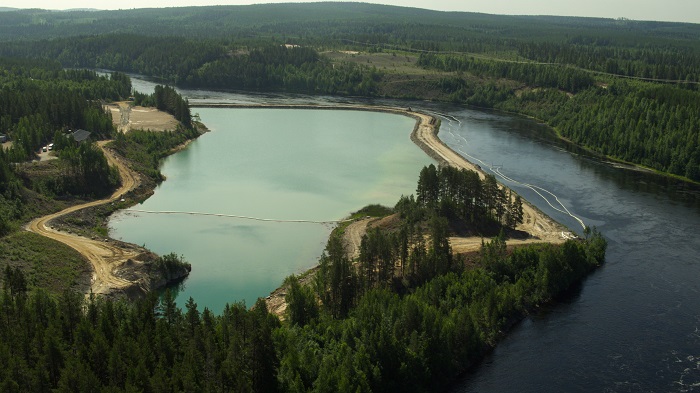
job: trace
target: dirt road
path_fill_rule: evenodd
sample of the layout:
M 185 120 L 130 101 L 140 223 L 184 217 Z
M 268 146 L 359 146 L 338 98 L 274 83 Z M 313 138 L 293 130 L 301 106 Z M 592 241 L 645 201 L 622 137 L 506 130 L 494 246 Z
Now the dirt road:
M 346 228 L 344 234 L 343 241 L 346 252 L 351 261 L 360 257 L 360 247 L 362 238 L 366 233 L 368 224 L 375 219 L 373 218 L 366 218 L 352 222 Z
M 122 186 L 108 198 L 70 207 L 59 212 L 35 219 L 26 226 L 27 230 L 63 243 L 73 248 L 90 261 L 93 269 L 93 276 L 91 282 L 91 291 L 96 294 L 107 294 L 134 284 L 133 283 L 117 277 L 113 273 L 114 269 L 124 263 L 127 259 L 134 258 L 140 254 L 139 250 L 119 246 L 106 239 L 90 239 L 76 235 L 57 231 L 51 228 L 50 221 L 56 218 L 82 209 L 112 202 L 120 198 L 123 194 L 136 188 L 139 184 L 138 175 L 125 166 L 105 145 L 108 141 L 97 143 L 105 154 L 110 165 L 115 165 L 119 170 L 122 181 Z

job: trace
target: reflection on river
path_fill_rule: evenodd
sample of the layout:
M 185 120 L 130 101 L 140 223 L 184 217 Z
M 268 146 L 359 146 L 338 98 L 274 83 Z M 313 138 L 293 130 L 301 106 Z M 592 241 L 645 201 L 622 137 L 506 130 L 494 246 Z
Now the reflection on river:
M 378 103 L 417 108 L 451 115 L 443 119 L 440 137 L 455 150 L 483 160 L 483 167 L 498 166 L 504 174 L 522 183 L 529 183 L 550 190 L 576 215 L 589 225 L 598 227 L 609 241 L 607 263 L 590 277 L 562 303 L 532 316 L 521 322 L 484 362 L 473 370 L 454 390 L 461 392 L 609 392 L 700 391 L 700 257 L 700 189 L 671 179 L 636 171 L 622 170 L 568 150 L 566 145 L 554 141 L 546 127 L 518 117 L 456 107 L 412 102 L 382 101 Z M 219 102 L 272 102 L 325 103 L 348 100 L 322 97 L 259 96 L 197 91 L 182 91 L 193 101 L 209 99 Z M 535 205 L 573 230 L 580 231 L 580 226 L 570 217 L 554 210 L 530 189 L 506 182 Z

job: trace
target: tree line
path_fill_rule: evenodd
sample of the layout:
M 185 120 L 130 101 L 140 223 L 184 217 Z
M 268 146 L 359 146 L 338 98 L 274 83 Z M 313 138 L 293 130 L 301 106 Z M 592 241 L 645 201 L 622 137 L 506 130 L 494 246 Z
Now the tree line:
M 334 66 L 320 56 L 316 50 L 309 47 L 287 46 L 267 39 L 253 47 L 224 43 L 213 40 L 189 40 L 181 38 L 140 36 L 120 34 L 34 42 L 30 43 L 6 43 L 0 46 L 0 54 L 7 56 L 42 59 L 48 57 L 55 58 L 66 67 L 101 68 L 149 75 L 179 86 L 219 89 L 276 90 L 299 92 L 372 96 L 376 94 L 376 83 L 381 73 L 374 68 L 347 63 Z
M 695 51 L 690 51 L 686 48 L 677 45 L 671 40 L 667 38 L 661 41 L 657 45 L 633 46 L 615 45 L 611 40 L 602 38 L 594 39 L 578 36 L 565 43 L 543 42 L 534 42 L 522 43 L 518 45 L 518 53 L 525 58 L 535 61 L 542 62 L 574 65 L 585 69 L 633 77 L 674 80 L 693 82 L 700 82 L 700 55 Z
M 12 140 L 13 144 L 7 153 L 9 162 L 22 162 L 32 157 L 36 151 L 49 142 L 57 130 L 66 130 L 85 129 L 98 136 L 110 136 L 113 130 L 111 114 L 105 111 L 102 106 L 102 100 L 113 100 L 128 97 L 131 86 L 130 79 L 124 74 L 115 72 L 108 76 L 98 76 L 94 71 L 80 70 L 61 70 L 57 62 L 33 61 L 23 61 L 18 64 L 16 60 L 10 59 L 0 63 L 0 69 L 5 71 L 0 77 L 0 130 Z
M 250 310 L 242 303 L 228 304 L 218 316 L 190 299 L 179 309 L 169 291 L 159 298 L 154 296 L 132 303 L 89 297 L 69 292 L 55 298 L 40 290 L 26 292 L 19 272 L 12 270 L 0 298 L 0 386 L 3 392 L 36 391 L 77 392 L 100 391 L 137 391 L 160 392 L 189 391 L 215 392 L 336 391 L 440 391 L 477 360 L 502 337 L 507 328 L 536 306 L 553 300 L 603 261 L 606 243 L 595 230 L 586 241 L 569 241 L 562 246 L 542 245 L 519 249 L 508 254 L 500 237 L 485 245 L 479 267 L 439 275 L 402 296 L 384 288 L 369 289 L 342 315 L 335 315 L 334 304 L 316 299 L 313 291 L 290 278 L 288 320 L 283 323 L 269 313 L 262 298 Z
M 508 63 L 475 59 L 450 55 L 421 55 L 419 62 L 423 67 L 467 73 L 443 79 L 438 86 L 452 101 L 506 110 L 529 115 L 544 121 L 569 140 L 603 155 L 642 165 L 696 181 L 700 180 L 700 144 L 697 131 L 700 125 L 696 108 L 700 102 L 700 92 L 688 86 L 609 78 L 596 81 L 590 74 L 579 70 L 553 65 Z M 524 84 L 517 93 L 511 86 L 490 83 L 485 90 L 466 76 L 475 75 L 518 80 Z
M 416 192 L 415 205 L 412 198 L 402 198 L 397 205 L 397 210 L 404 216 L 415 216 L 416 205 L 436 209 L 445 217 L 455 217 L 465 222 L 469 225 L 482 228 L 491 223 L 511 229 L 523 222 L 522 200 L 519 195 L 513 196 L 511 191 L 499 186 L 494 176 L 487 174 L 483 181 L 475 171 L 450 167 L 436 167 L 432 164 L 423 168 L 420 173 Z
M 279 330 L 280 362 L 278 379 L 283 391 L 442 391 L 457 376 L 482 357 L 488 348 L 492 347 L 510 326 L 535 306 L 554 299 L 601 262 L 605 247 L 604 240 L 596 233 L 586 242 L 569 241 L 560 247 L 545 245 L 518 249 L 507 255 L 503 241 L 499 238 L 485 245 L 479 267 L 436 276 L 410 293 L 400 295 L 388 289 L 377 288 L 364 293 L 343 319 L 330 319 L 326 314 L 335 312 L 335 306 L 322 302 L 319 310 L 313 308 L 309 291 L 300 286 L 291 286 L 288 293 L 290 326 Z M 300 300 L 306 306 L 307 313 L 298 313 Z
M 0 54 L 13 57 L 58 59 L 65 67 L 98 67 L 147 74 L 176 85 L 220 89 L 268 90 L 322 94 L 373 96 L 384 94 L 402 97 L 431 98 L 507 110 L 536 117 L 557 128 L 561 135 L 605 155 L 696 180 L 699 169 L 694 117 L 690 114 L 698 92 L 696 83 L 676 83 L 664 84 L 632 82 L 621 88 L 604 90 L 611 84 L 620 85 L 619 80 L 599 73 L 618 74 L 633 77 L 698 82 L 699 30 L 693 25 L 656 22 L 548 17 L 506 17 L 470 14 L 448 14 L 370 5 L 329 6 L 312 4 L 168 10 L 168 16 L 181 22 L 176 33 L 167 19 L 155 21 L 161 32 L 139 33 L 125 29 L 117 32 L 110 27 L 117 19 L 126 23 L 153 18 L 152 11 L 144 10 L 117 15 L 107 12 L 93 15 L 105 25 L 104 34 L 56 38 L 47 29 L 43 40 L 0 42 Z M 420 89 L 396 76 L 362 63 L 331 63 L 320 51 L 330 48 L 421 53 L 417 65 L 444 74 L 438 81 L 420 83 Z M 15 69 L 24 69 L 27 75 L 48 72 L 18 59 L 13 61 Z M 71 13 L 58 18 L 67 30 L 81 28 Z M 218 25 L 198 24 L 205 16 L 217 15 Z M 607 116 L 599 116 L 597 96 L 604 99 Z M 34 11 L 30 15 L 41 15 L 49 26 L 56 16 Z M 667 96 L 687 97 L 687 104 L 674 100 L 670 105 Z M 653 112 L 653 116 L 638 116 L 641 109 Z M 274 19 L 275 13 L 286 15 L 283 21 Z M 421 91 L 427 86 L 439 94 Z M 652 146 L 662 146 L 661 152 L 653 151 Z M 16 13 L 18 22 L 27 14 Z M 331 18 L 335 23 L 323 23 L 324 18 Z M 14 18 L 3 14 L 11 25 Z M 53 65 L 50 72 L 62 72 Z M 622 108 L 614 114 L 611 108 Z
M 617 80 L 604 87 L 593 87 L 571 97 L 556 91 L 527 92 L 497 106 L 509 110 L 517 110 L 544 120 L 565 137 L 576 143 L 608 156 L 643 165 L 661 171 L 685 177 L 700 182 L 700 141 L 699 137 L 700 121 L 696 108 L 700 105 L 700 92 L 691 91 L 673 86 L 631 81 Z
M 402 293 L 439 276 L 462 269 L 463 262 L 454 258 L 448 236 L 458 231 L 466 231 L 484 236 L 494 235 L 504 231 L 510 232 L 523 221 L 522 201 L 518 195 L 514 197 L 499 187 L 492 175 L 481 180 L 476 172 L 452 167 L 437 168 L 432 164 L 421 169 L 416 191 L 418 196 L 402 196 L 393 210 L 401 220 L 393 229 L 370 228 L 361 240 L 359 257 L 357 261 L 350 261 L 339 236 L 334 235 L 330 238 L 325 252 L 320 259 L 315 285 L 317 296 L 333 316 L 344 317 L 363 294 L 375 289 L 387 289 Z
M 578 92 L 594 85 L 595 80 L 591 73 L 584 71 L 555 64 L 547 65 L 524 62 L 486 60 L 464 55 L 448 55 L 426 54 L 422 53 L 419 57 L 417 64 L 422 67 L 437 69 L 450 72 L 466 72 L 478 76 L 484 76 L 492 78 L 503 78 L 518 81 L 530 86 L 555 88 L 574 93 Z
M 397 229 L 373 231 L 363 238 L 358 264 L 351 263 L 338 235 L 330 237 L 312 286 L 301 285 L 295 276 L 287 278 L 287 310 L 284 323 L 269 313 L 262 297 L 251 309 L 240 303 L 227 304 L 219 315 L 206 308 L 201 310 L 192 298 L 179 308 L 170 291 L 130 303 L 65 291 L 58 297 L 28 286 L 21 270 L 6 267 L 0 302 L 0 389 L 4 392 L 37 391 L 57 392 L 120 391 L 169 392 L 182 391 L 215 392 L 234 391 L 247 392 L 406 391 L 411 392 L 440 391 L 496 344 L 512 324 L 538 305 L 552 301 L 604 261 L 606 243 L 598 231 L 586 231 L 586 239 L 557 246 L 544 244 L 508 251 L 502 234 L 483 245 L 475 266 L 470 267 L 452 254 L 447 237 L 454 222 L 441 214 L 443 201 L 457 201 L 466 180 L 479 187 L 467 171 L 425 167 L 417 190 L 426 195 L 434 193 L 433 176 L 438 175 L 438 202 L 422 195 L 413 207 L 424 212 L 403 217 Z M 165 269 L 178 258 L 170 254 L 157 263 Z M 410 241 L 396 248 L 392 240 L 410 234 Z M 371 212 L 391 213 L 385 209 L 371 208 Z M 481 208 L 480 212 L 493 218 L 493 213 Z
M 183 85 L 196 87 L 256 90 L 271 90 L 327 94 L 372 96 L 376 94 L 376 86 L 381 74 L 377 69 L 350 63 L 345 63 L 335 66 L 328 61 L 320 57 L 316 50 L 304 47 L 289 47 L 268 44 L 258 48 L 252 49 L 246 54 L 240 54 L 213 61 L 194 71 L 183 80 Z

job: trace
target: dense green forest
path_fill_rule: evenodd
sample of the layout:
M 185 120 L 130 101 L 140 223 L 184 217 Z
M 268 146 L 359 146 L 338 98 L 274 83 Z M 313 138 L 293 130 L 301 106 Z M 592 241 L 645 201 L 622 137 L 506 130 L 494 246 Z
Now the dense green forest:
M 290 317 L 290 322 L 283 325 L 267 311 L 264 301 L 259 300 L 251 310 L 239 303 L 227 306 L 219 316 L 207 309 L 200 310 L 191 298 L 181 311 L 167 293 L 159 302 L 155 296 L 131 304 L 98 299 L 85 301 L 83 295 L 67 292 L 55 299 L 42 291 L 26 292 L 15 277 L 0 296 L 0 359 L 5 367 L 0 372 L 0 389 L 4 392 L 36 391 L 80 392 L 97 391 L 142 391 L 157 392 L 190 391 L 213 392 L 221 391 L 258 392 L 291 391 L 420 391 L 444 389 L 450 381 L 481 357 L 521 315 L 536 305 L 556 297 L 569 283 L 577 281 L 598 262 L 590 244 L 570 241 L 561 248 L 546 246 L 523 249 L 505 257 L 497 244 L 491 261 L 484 261 L 484 267 L 434 278 L 409 295 L 400 296 L 384 289 L 369 290 L 360 297 L 344 318 L 333 318 L 327 309 L 307 300 L 314 294 L 303 287 L 293 286 L 288 296 L 291 310 L 298 310 L 301 301 L 308 307 Z
M 121 97 L 128 97 L 131 84 L 128 76 L 114 72 L 110 77 L 98 76 L 94 71 L 78 70 L 64 70 L 56 61 L 6 59 L 0 57 L 0 128 L 3 134 L 7 134 L 14 143 L 7 153 L 10 162 L 20 162 L 31 158 L 36 151 L 51 140 L 57 130 L 89 129 L 97 138 L 110 136 L 113 130 L 111 115 L 103 110 L 101 100 L 115 100 Z
M 453 256 L 446 238 L 452 225 L 462 220 L 440 206 L 459 204 L 465 179 L 474 179 L 471 172 L 427 167 L 421 174 L 419 190 L 439 190 L 439 202 L 419 196 L 408 210 L 404 199 L 401 228 L 386 232 L 382 229 L 364 238 L 362 255 L 357 268 L 348 260 L 338 233 L 329 239 L 314 285 L 303 287 L 295 276 L 288 278 L 286 322 L 268 313 L 264 300 L 260 298 L 250 310 L 242 303 L 228 304 L 219 316 L 208 309 L 200 310 L 192 298 L 180 310 L 170 292 L 128 304 L 66 292 L 55 298 L 40 290 L 29 292 L 20 270 L 4 269 L 6 284 L 0 298 L 0 361 L 7 366 L 0 370 L 0 388 L 5 392 L 26 391 L 137 391 L 160 392 L 183 391 L 299 392 L 352 391 L 440 391 L 485 354 L 515 322 L 539 305 L 555 300 L 604 260 L 606 242 L 594 229 L 585 240 L 570 240 L 560 246 L 539 245 L 508 251 L 502 234 L 483 245 L 474 267 Z M 496 218 L 484 205 L 473 216 L 478 223 Z M 409 230 L 414 233 L 410 241 L 396 247 L 395 235 Z M 399 259 L 407 268 L 403 275 L 394 268 Z M 483 183 L 479 193 L 490 194 Z M 431 240 L 427 243 L 421 240 L 426 233 Z M 437 177 L 437 186 L 428 180 Z
M 700 180 L 700 148 L 696 105 L 700 98 L 700 26 L 692 24 L 587 18 L 527 16 L 502 16 L 454 12 L 439 12 L 410 8 L 354 3 L 310 3 L 104 11 L 49 12 L 36 9 L 0 12 L 0 56 L 5 59 L 55 59 L 65 68 L 100 68 L 145 74 L 175 85 L 213 89 L 265 90 L 372 97 L 378 96 L 440 100 L 510 111 L 538 118 L 553 127 L 562 136 L 603 155 L 638 164 L 696 181 Z M 329 56 L 332 51 L 390 53 L 396 59 L 407 57 L 413 68 L 392 68 L 396 60 L 375 63 L 353 55 L 340 59 Z
M 687 85 L 649 83 L 637 80 L 617 79 L 598 81 L 590 74 L 574 68 L 550 65 L 538 65 L 526 63 L 488 62 L 463 55 L 420 55 L 418 63 L 425 67 L 448 71 L 467 72 L 479 76 L 511 79 L 525 84 L 520 91 L 495 86 L 486 96 L 475 89 L 474 84 L 458 77 L 443 82 L 443 87 L 453 101 L 508 110 L 533 116 L 546 121 L 562 135 L 576 143 L 603 154 L 695 180 L 700 180 L 700 115 L 696 109 L 700 103 L 700 91 Z
M 317 296 L 325 306 L 336 317 L 346 315 L 351 306 L 357 304 L 362 294 L 374 289 L 389 289 L 398 293 L 403 293 L 438 276 L 461 270 L 464 263 L 454 257 L 449 242 L 449 235 L 456 233 L 493 237 L 498 235 L 499 247 L 505 247 L 504 234 L 517 234 L 514 227 L 523 222 L 522 202 L 519 196 L 512 196 L 499 187 L 493 175 L 481 180 L 476 172 L 452 167 L 438 168 L 431 164 L 421 170 L 416 191 L 417 196 L 401 197 L 394 209 L 401 220 L 390 229 L 376 227 L 363 236 L 360 246 L 360 254 L 355 268 L 347 257 L 338 234 L 331 236 L 324 254 L 320 260 L 316 283 Z

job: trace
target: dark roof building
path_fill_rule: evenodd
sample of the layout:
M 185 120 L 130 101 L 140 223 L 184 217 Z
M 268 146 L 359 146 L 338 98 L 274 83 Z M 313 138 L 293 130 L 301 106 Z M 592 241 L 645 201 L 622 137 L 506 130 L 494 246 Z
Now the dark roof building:
M 71 135 L 76 142 L 80 143 L 88 139 L 91 133 L 90 132 L 85 130 L 79 129 L 72 133 Z

